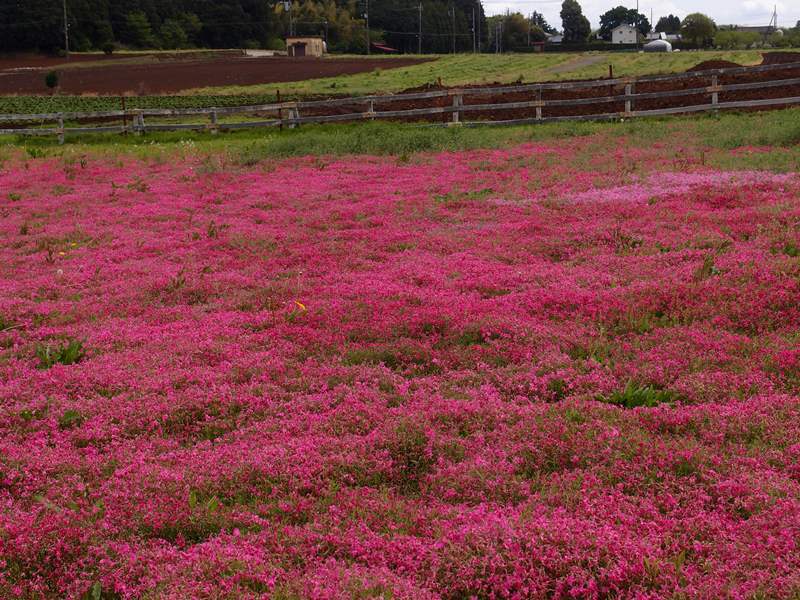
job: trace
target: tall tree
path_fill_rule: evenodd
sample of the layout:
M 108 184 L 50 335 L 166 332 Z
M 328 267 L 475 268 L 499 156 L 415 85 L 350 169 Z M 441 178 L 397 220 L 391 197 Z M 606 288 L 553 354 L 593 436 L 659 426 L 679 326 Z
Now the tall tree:
M 662 32 L 668 34 L 676 34 L 680 32 L 681 22 L 680 18 L 671 14 L 665 17 L 661 17 L 657 23 L 655 29 L 656 32 Z
M 701 13 L 691 13 L 683 20 L 681 28 L 681 34 L 685 40 L 687 40 L 700 47 L 707 47 L 713 45 L 713 38 L 717 28 L 713 20 L 707 16 Z
M 287 33 L 289 17 L 281 2 L 274 0 L 67 0 L 71 45 L 76 50 L 100 49 L 115 43 L 139 48 L 210 47 L 251 47 L 280 48 Z M 26 50 L 56 51 L 64 46 L 62 0 L 0 0 L 0 52 Z M 471 51 L 475 42 L 485 49 L 488 32 L 482 0 L 422 0 L 422 45 L 425 52 L 451 52 L 454 40 L 457 52 Z M 328 33 L 329 48 L 336 51 L 361 52 L 366 50 L 365 20 L 366 0 L 291 0 L 291 12 L 298 33 L 318 35 Z M 420 0 L 369 0 L 371 35 L 405 52 L 415 52 L 419 49 Z
M 562 21 L 564 40 L 565 43 L 582 43 L 587 40 L 591 32 L 591 27 L 587 18 L 583 15 L 581 5 L 575 0 L 564 0 L 560 14 Z
M 600 24 L 599 37 L 606 40 L 611 40 L 613 29 L 621 25 L 632 25 L 636 27 L 640 34 L 645 35 L 650 31 L 650 22 L 645 16 L 634 9 L 629 9 L 623 6 L 618 6 L 603 14 L 600 18 Z
M 542 29 L 545 33 L 550 34 L 556 34 L 556 29 L 550 25 L 542 14 L 536 11 L 534 11 L 531 18 L 532 24 Z

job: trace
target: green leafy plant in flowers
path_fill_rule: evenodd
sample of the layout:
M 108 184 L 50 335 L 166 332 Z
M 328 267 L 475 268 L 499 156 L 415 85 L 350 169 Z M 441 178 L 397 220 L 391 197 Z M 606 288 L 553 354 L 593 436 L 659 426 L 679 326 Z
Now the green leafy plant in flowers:
M 605 402 L 625 408 L 655 407 L 664 404 L 673 402 L 679 397 L 673 391 L 661 389 L 650 385 L 640 385 L 630 380 L 624 388 L 602 398 Z
M 81 341 L 72 339 L 57 345 L 48 344 L 39 344 L 36 348 L 36 355 L 39 360 L 39 369 L 48 369 L 57 364 L 70 366 L 76 364 L 83 360 L 86 354 L 84 346 Z

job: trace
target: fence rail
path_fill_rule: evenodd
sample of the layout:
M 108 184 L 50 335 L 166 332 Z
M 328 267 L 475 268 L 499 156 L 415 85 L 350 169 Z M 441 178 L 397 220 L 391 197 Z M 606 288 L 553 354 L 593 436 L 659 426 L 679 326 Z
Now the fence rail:
M 212 132 L 252 128 L 281 127 L 295 127 L 303 124 L 424 117 L 439 115 L 452 115 L 448 125 L 506 125 L 543 122 L 601 120 L 678 114 L 741 108 L 751 108 L 800 104 L 800 96 L 719 102 L 719 94 L 724 93 L 800 85 L 800 77 L 741 83 L 719 84 L 719 78 L 724 76 L 800 69 L 800 62 L 793 63 L 719 69 L 673 74 L 561 83 L 546 83 L 493 87 L 458 88 L 401 94 L 379 95 L 323 100 L 287 102 L 245 106 L 178 109 L 135 109 L 95 112 L 73 112 L 26 114 L 0 114 L 0 123 L 54 123 L 53 127 L 22 127 L 0 128 L 0 135 L 43 136 L 56 135 L 63 144 L 66 134 L 109 133 L 126 133 L 141 134 L 151 131 L 205 130 Z M 543 114 L 546 108 L 607 104 L 624 103 L 625 110 L 582 115 L 550 116 Z M 635 110 L 636 101 L 665 99 L 708 95 L 710 101 L 694 105 L 642 110 Z M 500 120 L 464 121 L 463 116 L 471 112 L 535 109 L 535 117 Z M 636 93 L 637 84 L 684 81 L 706 79 L 709 85 L 656 92 Z M 606 88 L 620 93 L 597 97 L 554 99 L 542 99 L 544 91 L 579 91 Z M 442 99 L 452 98 L 450 105 L 390 110 L 376 110 L 376 106 L 401 102 Z M 532 94 L 536 99 L 488 103 L 464 102 L 464 98 L 479 98 L 505 94 Z M 206 123 L 147 123 L 146 118 L 182 118 L 200 116 L 208 118 Z M 320 109 L 337 109 L 344 107 L 362 107 L 358 112 L 301 116 L 301 111 Z M 220 117 L 276 113 L 274 118 L 236 122 L 219 122 Z M 122 118 L 123 125 L 65 126 L 66 121 L 98 121 Z

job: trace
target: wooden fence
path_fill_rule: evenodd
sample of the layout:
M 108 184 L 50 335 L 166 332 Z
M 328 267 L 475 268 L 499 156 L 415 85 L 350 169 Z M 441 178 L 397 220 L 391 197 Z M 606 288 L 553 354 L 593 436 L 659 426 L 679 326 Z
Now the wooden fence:
M 800 105 L 800 96 L 719 102 L 720 93 L 783 87 L 800 85 L 800 77 L 720 85 L 719 78 L 724 76 L 800 69 L 799 63 L 794 63 L 731 68 L 632 78 L 618 78 L 577 82 L 551 83 L 438 90 L 412 93 L 341 98 L 326 100 L 290 102 L 222 108 L 164 109 L 135 109 L 100 112 L 72 112 L 37 114 L 0 114 L 0 123 L 27 124 L 27 126 L 0 129 L 0 135 L 42 136 L 55 135 L 62 144 L 66 134 L 112 133 L 128 133 L 139 134 L 156 131 L 205 130 L 214 133 L 224 130 L 272 127 L 295 127 L 304 124 L 387 119 L 413 119 L 440 115 L 448 118 L 446 125 L 505 125 L 564 121 L 603 120 L 735 109 Z M 641 100 L 666 99 L 707 95 L 710 101 L 702 104 L 643 110 L 636 110 L 636 102 Z M 624 110 L 577 115 L 555 116 L 545 114 L 548 108 L 589 105 L 620 104 L 624 102 Z M 594 88 L 620 89 L 622 93 L 595 97 L 542 100 L 543 92 L 549 90 L 570 91 L 589 90 Z M 475 112 L 535 109 L 535 117 L 469 121 L 464 116 Z M 637 84 L 686 81 L 706 79 L 708 85 L 656 92 L 636 93 Z M 376 108 L 386 104 L 441 99 L 452 99 L 443 106 L 394 110 L 381 110 Z M 476 98 L 504 94 L 528 94 L 534 99 L 496 103 L 464 103 L 464 97 Z M 267 119 L 220 123 L 220 117 L 234 117 L 238 115 L 261 115 L 265 113 L 274 115 Z M 148 118 L 182 119 L 201 116 L 208 120 L 203 123 L 149 122 Z M 348 107 L 361 109 L 337 114 L 303 115 L 304 111 L 335 111 Z M 79 125 L 83 121 L 108 121 L 113 119 L 122 119 L 122 125 Z M 30 126 L 38 121 L 38 125 L 53 123 L 52 127 Z M 79 126 L 66 126 L 65 122 L 77 122 Z

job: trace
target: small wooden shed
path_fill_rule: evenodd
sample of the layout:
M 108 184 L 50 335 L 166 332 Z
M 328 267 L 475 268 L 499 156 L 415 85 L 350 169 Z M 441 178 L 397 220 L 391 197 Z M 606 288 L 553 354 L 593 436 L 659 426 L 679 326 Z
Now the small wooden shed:
M 316 36 L 306 36 L 304 37 L 287 37 L 286 42 L 287 49 L 289 57 L 320 57 L 324 55 L 326 51 L 326 45 L 322 37 Z

